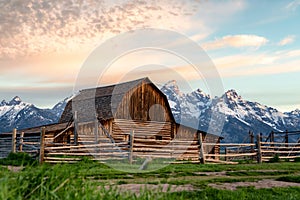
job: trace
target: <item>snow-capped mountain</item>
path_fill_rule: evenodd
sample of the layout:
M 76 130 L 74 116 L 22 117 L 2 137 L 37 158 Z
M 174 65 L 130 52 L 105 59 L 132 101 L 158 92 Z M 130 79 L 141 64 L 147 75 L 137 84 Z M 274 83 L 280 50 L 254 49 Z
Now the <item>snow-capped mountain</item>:
M 68 101 L 72 99 L 75 95 L 71 95 L 73 96 L 68 97 L 63 100 L 59 102 L 51 109 L 54 114 L 55 114 L 57 118 L 56 120 L 57 122 L 60 118 L 62 113 L 63 112 L 66 105 Z
M 224 125 L 220 135 L 224 137 L 224 142 L 246 142 L 248 138 L 249 140 L 248 133 L 251 129 L 255 134 L 260 133 L 269 134 L 272 130 L 276 131 L 295 130 L 300 130 L 300 110 L 296 110 L 288 113 L 283 113 L 273 108 L 258 103 L 245 100 L 240 96 L 239 96 L 235 90 L 230 90 L 220 97 L 212 98 L 199 89 L 193 92 L 185 94 L 180 91 L 176 81 L 170 81 L 161 88 L 161 90 L 167 97 L 173 113 L 177 121 L 190 126 L 200 129 L 204 131 L 208 131 L 212 113 L 216 116 L 220 117 L 220 122 L 224 120 Z
M 190 93 L 184 93 L 180 91 L 176 81 L 169 81 L 160 89 L 167 97 L 173 114 L 176 121 L 188 126 L 212 133 L 219 134 L 210 128 L 220 126 L 221 134 L 224 138 L 223 142 L 247 142 L 249 138 L 248 132 L 252 131 L 256 134 L 260 133 L 267 134 L 273 131 L 300 130 L 300 109 L 289 112 L 281 112 L 274 108 L 269 107 L 256 102 L 248 101 L 244 99 L 234 90 L 230 90 L 226 92 L 220 97 L 211 97 L 203 92 L 202 90 L 198 89 Z M 15 127 L 19 129 L 54 123 L 58 122 L 67 102 L 73 97 L 69 97 L 58 103 L 52 109 L 42 109 L 38 108 L 32 104 L 24 102 L 17 96 L 7 103 L 4 99 L 0 104 L 0 132 L 9 132 Z
M 10 132 L 14 128 L 20 129 L 37 126 L 49 124 L 57 122 L 69 98 L 67 98 L 57 104 L 51 109 L 42 109 L 38 108 L 32 104 L 24 102 L 17 96 L 7 103 L 4 99 L 0 104 L 0 133 L 5 132 Z

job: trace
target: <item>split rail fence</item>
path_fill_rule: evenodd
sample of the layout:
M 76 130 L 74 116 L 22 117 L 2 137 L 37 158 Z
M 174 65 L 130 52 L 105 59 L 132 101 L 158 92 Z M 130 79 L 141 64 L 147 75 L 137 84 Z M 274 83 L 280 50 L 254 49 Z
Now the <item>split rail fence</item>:
M 4 158 L 8 156 L 10 152 L 14 153 L 19 152 L 25 152 L 36 158 L 39 156 L 40 144 L 40 134 L 34 134 L 21 132 L 19 134 L 15 128 L 12 133 L 13 134 L 1 134 L 0 141 L 0 158 Z
M 135 134 L 133 129 L 129 134 L 125 135 L 125 140 L 121 142 L 112 141 L 102 130 L 92 130 L 97 134 L 84 135 L 78 134 L 77 137 L 73 134 L 69 134 L 68 143 L 57 143 L 56 140 L 60 135 L 49 132 L 44 127 L 38 132 L 18 132 L 15 128 L 11 134 L 1 134 L 0 141 L 0 158 L 7 157 L 10 152 L 24 152 L 28 153 L 33 157 L 38 158 L 41 163 L 45 162 L 50 163 L 73 163 L 82 160 L 83 156 L 87 156 L 94 160 L 105 162 L 112 160 L 128 160 L 129 163 L 133 163 L 136 158 L 159 158 L 172 159 L 180 162 L 187 159 L 191 162 L 199 163 L 204 163 L 211 162 L 218 163 L 237 164 L 235 161 L 248 159 L 257 161 L 259 163 L 270 161 L 276 155 L 281 159 L 295 160 L 300 157 L 300 142 L 288 143 L 288 139 L 284 142 L 268 141 L 264 141 L 262 135 L 257 135 L 256 142 L 254 142 L 254 134 L 250 134 L 250 143 L 219 143 L 221 144 L 203 142 L 201 132 L 198 139 L 189 141 L 177 140 L 158 140 L 144 139 Z M 221 153 L 210 153 L 209 149 L 217 145 L 222 149 Z M 67 132 L 72 126 L 65 128 L 61 133 Z M 285 138 L 288 133 L 286 131 Z
M 292 131 L 290 132 L 286 131 L 284 132 L 271 132 L 268 137 L 263 137 L 261 134 L 257 135 L 258 151 L 258 157 L 257 159 L 259 163 L 266 161 L 268 161 L 276 156 L 279 158 L 277 159 L 286 160 L 294 160 L 298 158 L 300 158 L 300 141 L 298 137 L 296 141 L 297 142 L 289 142 L 289 136 L 300 135 L 300 131 Z M 263 139 L 266 138 L 265 142 Z M 277 142 L 276 140 L 277 137 Z

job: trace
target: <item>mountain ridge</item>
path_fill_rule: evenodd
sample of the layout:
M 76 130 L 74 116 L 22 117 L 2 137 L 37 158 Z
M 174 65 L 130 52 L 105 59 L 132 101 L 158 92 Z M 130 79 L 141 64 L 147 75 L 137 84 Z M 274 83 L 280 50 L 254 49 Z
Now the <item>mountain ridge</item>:
M 242 142 L 248 138 L 248 133 L 250 130 L 257 134 L 261 132 L 267 134 L 272 131 L 300 130 L 300 110 L 298 109 L 288 112 L 281 112 L 274 108 L 254 102 L 243 99 L 234 89 L 227 90 L 221 97 L 216 97 L 212 98 L 199 89 L 186 94 L 180 92 L 177 82 L 173 80 L 166 83 L 160 90 L 168 97 L 172 112 L 176 114 L 175 119 L 179 122 L 185 122 L 193 120 L 197 120 L 198 126 L 192 128 L 198 128 L 204 131 L 209 130 L 210 120 L 213 120 L 211 116 L 213 114 L 224 117 L 224 125 L 220 135 L 224 137 L 224 142 Z M 176 90 L 172 91 L 174 87 Z M 176 95 L 180 93 L 182 95 Z
M 227 91 L 220 97 L 212 97 L 201 90 L 197 89 L 189 93 L 181 92 L 175 80 L 171 80 L 159 89 L 166 95 L 174 117 L 177 122 L 195 128 L 205 131 L 211 130 L 211 124 L 222 126 L 219 134 L 225 138 L 223 142 L 244 142 L 248 137 L 248 132 L 251 130 L 256 134 L 260 132 L 266 134 L 272 131 L 300 130 L 300 110 L 298 109 L 288 112 L 281 112 L 276 109 L 259 103 L 246 100 L 233 89 Z M 14 128 L 20 129 L 49 124 L 53 123 L 57 123 L 63 111 L 66 104 L 72 97 L 68 97 L 58 103 L 51 108 L 47 109 L 41 109 L 32 104 L 23 102 L 18 95 L 8 102 L 4 100 L 0 103 L 0 132 L 10 132 Z M 218 119 L 223 120 L 225 124 L 219 123 Z M 213 119 L 213 115 L 218 117 Z M 219 133 L 212 132 L 214 135 Z
M 57 123 L 60 116 L 69 98 L 66 98 L 58 103 L 51 109 L 48 108 L 44 109 L 39 108 L 34 105 L 30 103 L 23 102 L 19 96 L 15 96 L 13 99 L 8 102 L 4 100 L 0 103 L 0 133 L 5 132 L 11 132 L 13 128 L 21 129 L 28 128 L 36 126 L 40 126 L 55 123 Z

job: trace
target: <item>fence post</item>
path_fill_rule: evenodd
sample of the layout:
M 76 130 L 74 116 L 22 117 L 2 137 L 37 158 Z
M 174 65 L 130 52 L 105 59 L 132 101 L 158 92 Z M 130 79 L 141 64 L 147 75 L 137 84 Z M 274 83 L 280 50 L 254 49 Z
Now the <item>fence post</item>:
M 45 127 L 43 127 L 41 128 L 40 141 L 40 149 L 39 158 L 39 162 L 41 165 L 44 161 L 44 156 L 45 140 Z
M 171 142 L 171 151 L 170 158 L 172 159 L 174 155 L 174 144 L 175 143 Z
M 98 121 L 96 117 L 94 124 L 95 128 L 94 130 L 95 138 L 96 142 L 94 143 L 98 144 L 98 136 L 99 132 Z
M 288 130 L 286 130 L 285 135 L 285 146 L 288 147 L 288 142 L 289 144 L 288 139 Z
M 260 142 L 262 142 L 263 138 L 263 134 L 261 132 L 260 134 Z
M 129 163 L 132 164 L 133 158 L 133 153 L 134 139 L 134 130 L 132 130 L 130 134 L 129 141 L 129 146 L 130 144 L 129 151 Z
M 11 151 L 12 153 L 16 153 L 16 141 L 17 129 L 15 128 L 13 129 L 12 138 L 12 147 Z
M 252 144 L 251 149 L 251 153 L 254 153 L 255 152 L 253 144 L 254 145 L 255 144 L 254 141 L 254 136 L 253 132 L 249 131 L 250 137 L 250 144 Z M 252 160 L 254 160 L 254 156 L 252 156 Z
M 262 163 L 262 159 L 261 146 L 261 141 L 260 134 L 258 134 L 257 137 L 257 161 L 258 163 Z
M 205 158 L 203 144 L 202 139 L 202 135 L 201 131 L 198 135 L 199 147 L 199 159 L 200 163 L 205 164 Z
M 274 136 L 274 131 L 272 131 L 271 134 L 271 140 L 270 138 L 271 142 L 271 145 L 273 148 L 274 144 L 274 139 L 275 141 Z
M 225 161 L 228 161 L 228 156 L 227 158 L 228 150 L 226 146 L 225 149 Z
M 78 120 L 77 111 L 75 111 L 74 114 L 74 144 L 77 145 L 78 143 Z
M 24 132 L 21 132 L 20 136 L 19 145 L 19 151 L 22 152 L 23 150 L 24 134 Z

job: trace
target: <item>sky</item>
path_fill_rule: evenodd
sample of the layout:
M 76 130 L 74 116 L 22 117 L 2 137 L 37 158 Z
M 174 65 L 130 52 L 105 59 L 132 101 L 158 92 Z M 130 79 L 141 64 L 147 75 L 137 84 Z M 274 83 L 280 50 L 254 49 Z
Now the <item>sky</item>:
M 203 49 L 199 56 L 206 54 L 217 71 L 223 86 L 219 95 L 230 89 L 234 89 L 245 99 L 258 102 L 276 108 L 281 111 L 290 111 L 300 108 L 300 7 L 300 0 L 281 1 L 277 0 L 271 1 L 266 0 L 216 1 L 152 0 L 146 1 L 118 0 L 120 1 L 102 0 L 0 0 L 0 98 L 8 101 L 18 94 L 24 101 L 32 103 L 39 107 L 51 107 L 59 101 L 72 94 L 83 66 L 87 63 L 90 55 L 108 40 L 115 38 L 130 31 L 149 28 L 173 31 L 190 39 Z M 172 79 L 181 78 L 188 81 L 191 91 L 200 88 L 209 94 L 209 87 L 205 83 L 205 78 L 195 74 L 190 64 L 168 52 L 150 49 L 141 49 L 116 58 L 105 70 L 99 85 L 112 84 L 128 79 L 148 76 L 159 85 Z M 114 49 L 110 48 L 104 53 L 93 62 L 98 63 L 115 54 Z M 128 41 L 128 46 L 141 43 L 145 38 L 139 37 L 132 41 Z M 174 41 L 175 45 L 180 45 L 180 41 Z

